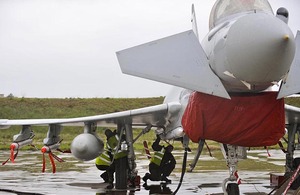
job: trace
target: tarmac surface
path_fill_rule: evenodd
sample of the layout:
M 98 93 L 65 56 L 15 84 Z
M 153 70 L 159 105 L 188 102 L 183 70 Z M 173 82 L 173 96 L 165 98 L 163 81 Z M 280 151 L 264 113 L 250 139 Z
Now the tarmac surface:
M 141 186 L 122 191 L 120 190 L 105 190 L 106 185 L 99 176 L 101 173 L 94 165 L 94 161 L 82 162 L 76 160 L 69 154 L 63 154 L 59 156 L 67 162 L 61 163 L 57 163 L 57 171 L 54 175 L 51 171 L 51 167 L 50 162 L 46 162 L 46 173 L 41 173 L 42 160 L 40 152 L 20 151 L 15 163 L 8 162 L 5 166 L 0 166 L 0 195 L 5 194 L 17 194 L 21 195 L 32 194 L 62 195 L 68 194 L 79 195 L 83 194 L 88 195 L 93 195 L 110 194 L 114 195 L 137 194 L 170 194 L 175 191 L 179 182 L 181 174 L 180 170 L 181 164 L 181 158 L 182 152 L 175 151 L 175 155 L 177 159 L 176 169 L 168 178 L 172 180 L 172 184 L 165 185 L 159 182 L 154 182 L 150 181 L 146 187 L 141 179 Z M 177 194 L 183 195 L 188 194 L 223 194 L 221 185 L 224 179 L 228 177 L 228 170 L 202 170 L 197 166 L 194 172 L 186 172 L 180 189 Z M 257 194 L 269 194 L 273 188 L 270 184 L 270 171 L 256 171 L 240 170 L 239 175 L 242 180 L 242 184 L 240 184 L 240 194 L 252 195 Z M 142 178 L 147 171 L 149 162 L 144 155 L 137 154 L 137 170 Z M 268 159 L 268 163 L 274 163 L 278 166 L 284 166 L 284 155 L 281 151 L 273 150 L 269 152 L 273 156 Z M 257 150 L 247 154 L 249 159 L 254 159 L 259 166 L 259 161 L 267 161 L 265 149 L 261 151 Z M 0 161 L 3 162 L 9 157 L 9 151 L 1 151 L 0 156 Z M 201 164 L 201 161 L 215 161 L 214 157 L 211 157 L 203 155 L 198 163 Z M 193 155 L 189 155 L 189 159 L 193 159 Z

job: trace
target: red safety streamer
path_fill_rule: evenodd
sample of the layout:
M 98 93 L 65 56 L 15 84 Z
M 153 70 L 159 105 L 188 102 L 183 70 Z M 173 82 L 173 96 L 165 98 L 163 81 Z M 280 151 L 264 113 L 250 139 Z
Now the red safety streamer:
M 15 160 L 18 154 L 18 150 L 19 152 L 18 148 L 16 154 L 14 154 L 14 150 L 13 152 L 12 150 L 10 156 L 6 161 L 2 162 L 2 165 L 5 165 L 10 159 L 13 163 L 15 162 L 11 160 L 13 159 L 14 161 L 14 158 Z
M 6 161 L 2 162 L 2 165 L 5 165 L 10 159 L 9 157 Z
M 42 159 L 43 157 L 42 164 L 42 172 L 44 173 L 45 172 L 46 162 L 45 158 L 45 154 L 43 152 L 42 156 L 43 154 Z
M 71 153 L 71 150 L 70 149 L 64 150 L 64 151 L 58 148 L 57 151 L 61 152 L 62 153 Z
M 65 161 L 57 156 L 53 153 L 51 153 L 53 158 L 54 158 L 59 162 L 65 162 Z
M 42 172 L 45 172 L 46 162 L 45 157 L 45 153 L 49 153 L 48 154 L 52 168 L 52 172 L 55 173 L 56 171 L 56 167 L 54 159 L 55 159 L 59 162 L 65 162 L 65 161 L 54 154 L 53 154 L 49 148 L 50 147 L 45 146 L 43 147 L 42 147 L 41 151 L 43 154 L 43 165 Z
M 19 147 L 20 149 L 22 145 L 20 146 L 20 144 L 15 142 L 11 144 L 10 147 L 10 155 L 8 159 L 6 161 L 2 162 L 2 165 L 5 165 L 9 160 L 13 163 L 14 163 L 16 158 L 17 158 L 19 150 Z M 33 144 L 32 144 L 29 145 L 33 147 L 36 148 Z M 16 152 L 14 155 L 14 151 L 16 150 Z
M 52 152 L 49 152 L 49 157 L 52 167 L 52 172 L 55 173 L 56 171 L 56 167 L 53 156 Z
M 267 146 L 264 147 L 266 150 L 269 158 L 270 157 L 272 156 L 270 154 Z
M 12 145 L 11 143 L 10 150 L 10 160 L 13 164 L 14 162 L 14 158 L 15 160 L 14 155 L 14 151 L 15 147 L 14 142 Z

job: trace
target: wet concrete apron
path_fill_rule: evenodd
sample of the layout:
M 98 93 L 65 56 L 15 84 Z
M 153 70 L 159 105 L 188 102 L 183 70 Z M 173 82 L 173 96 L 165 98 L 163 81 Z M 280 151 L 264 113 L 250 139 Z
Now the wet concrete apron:
M 136 188 L 124 190 L 105 190 L 106 185 L 99 176 L 101 173 L 94 165 L 94 161 L 84 162 L 79 162 L 70 155 L 62 155 L 60 156 L 70 164 L 64 166 L 57 164 L 57 172 L 53 175 L 50 163 L 48 161 L 46 172 L 42 173 L 36 170 L 41 170 L 41 154 L 37 152 L 20 151 L 15 163 L 8 162 L 5 166 L 0 166 L 0 178 L 1 182 L 0 187 L 0 195 L 5 194 L 69 194 L 77 195 L 84 194 L 98 195 L 103 194 L 171 194 L 177 187 L 180 177 L 181 158 L 180 160 L 181 152 L 174 153 L 178 157 L 176 169 L 169 178 L 173 183 L 166 185 L 159 182 L 155 182 L 149 181 L 146 186 L 141 180 L 141 185 Z M 228 177 L 228 170 L 202 170 L 196 167 L 193 173 L 186 172 L 183 182 L 178 194 L 223 194 L 221 185 L 224 179 Z M 239 175 L 243 183 L 239 186 L 241 194 L 267 194 L 271 192 L 272 188 L 270 185 L 270 171 L 248 171 L 240 170 Z M 148 171 L 148 161 L 145 156 L 139 154 L 137 157 L 137 168 L 141 177 Z M 275 160 L 269 163 L 277 163 L 279 167 L 284 165 L 284 155 L 279 151 L 274 150 L 272 156 Z M 3 151 L 0 155 L 0 161 L 5 161 L 9 155 L 9 152 Z M 201 160 L 214 160 L 214 158 L 203 155 Z M 252 151 L 255 153 L 265 153 L 265 151 Z M 249 153 L 249 159 L 256 158 Z

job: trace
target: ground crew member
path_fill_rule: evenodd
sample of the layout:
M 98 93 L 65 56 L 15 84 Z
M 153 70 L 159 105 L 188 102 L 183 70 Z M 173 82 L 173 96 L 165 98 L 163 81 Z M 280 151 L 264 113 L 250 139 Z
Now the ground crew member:
M 167 183 L 172 183 L 170 182 L 172 181 L 167 178 L 171 173 L 174 169 L 176 164 L 176 161 L 173 155 L 172 156 L 173 146 L 169 145 L 166 147 L 159 145 L 160 139 L 158 135 L 157 138 L 153 144 L 152 145 L 152 149 L 155 151 L 150 160 L 149 169 L 150 173 L 146 173 L 144 177 L 143 176 L 143 181 L 146 183 L 148 179 L 152 180 L 153 181 L 164 181 Z
M 95 163 L 97 168 L 100 170 L 104 171 L 100 176 L 104 181 L 106 184 L 109 181 L 108 174 L 107 170 L 111 168 L 112 169 L 113 167 L 111 166 L 112 162 L 112 157 L 113 159 L 111 152 L 107 150 L 104 150 L 104 151 L 101 155 L 97 157 Z M 114 170 L 109 170 L 112 171 Z
M 113 175 L 115 171 L 115 164 L 113 160 L 113 154 L 117 148 L 119 140 L 118 136 L 115 130 L 113 133 L 110 129 L 106 129 L 105 132 L 105 133 L 107 140 L 106 145 L 106 149 L 100 156 L 96 158 L 96 167 L 100 170 L 104 170 L 106 171 L 99 176 L 102 177 L 105 183 L 109 183 L 109 186 L 108 184 L 107 189 L 111 189 L 115 186 L 113 185 L 114 177 Z

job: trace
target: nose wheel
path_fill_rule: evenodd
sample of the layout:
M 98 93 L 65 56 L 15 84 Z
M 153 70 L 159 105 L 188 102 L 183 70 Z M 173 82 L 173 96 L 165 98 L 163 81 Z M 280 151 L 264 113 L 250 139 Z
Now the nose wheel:
M 239 195 L 240 194 L 239 191 L 239 187 L 237 183 L 229 183 L 227 186 L 226 191 L 228 195 Z
M 239 190 L 239 186 L 237 182 L 235 181 L 229 181 L 229 178 L 226 182 L 226 179 L 223 184 L 223 190 L 225 195 L 238 195 L 240 194 Z

